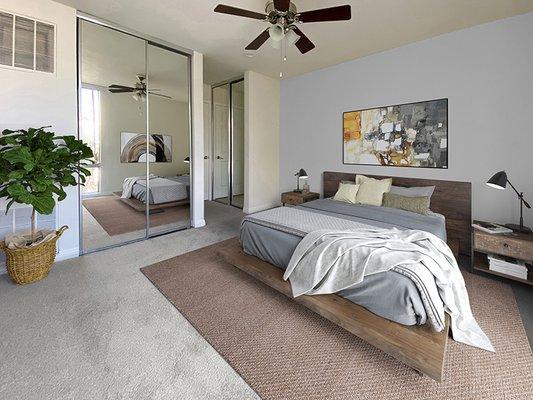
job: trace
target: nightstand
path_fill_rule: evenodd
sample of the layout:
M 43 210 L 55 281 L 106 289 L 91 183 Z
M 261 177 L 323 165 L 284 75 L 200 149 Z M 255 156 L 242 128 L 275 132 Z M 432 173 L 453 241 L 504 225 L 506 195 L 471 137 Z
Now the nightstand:
M 473 247 L 472 270 L 476 272 L 480 271 L 486 273 L 502 277 L 527 284 L 533 286 L 533 271 L 531 266 L 533 263 L 533 233 L 527 233 L 490 234 L 478 229 L 473 228 Z M 528 269 L 528 279 L 526 280 L 499 272 L 490 270 L 487 255 L 494 254 L 510 257 L 514 259 L 523 261 L 529 264 Z
M 281 201 L 283 205 L 287 204 L 294 205 L 299 205 L 309 201 L 319 199 L 320 196 L 319 193 L 309 192 L 305 194 L 296 192 L 286 192 L 281 194 Z

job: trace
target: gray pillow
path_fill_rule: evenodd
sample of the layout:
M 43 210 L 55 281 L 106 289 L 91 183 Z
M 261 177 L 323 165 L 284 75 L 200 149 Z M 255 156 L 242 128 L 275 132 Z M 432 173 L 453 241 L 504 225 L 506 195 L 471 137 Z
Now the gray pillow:
M 435 189 L 435 186 L 419 187 L 402 187 L 392 185 L 389 193 L 400 195 L 406 197 L 427 197 L 431 198 L 432 195 Z
M 384 193 L 383 197 L 383 201 L 382 205 L 385 207 L 390 207 L 404 210 L 424 215 L 427 215 L 429 212 L 430 198 L 426 196 L 420 197 L 415 197 L 403 196 L 391 193 Z

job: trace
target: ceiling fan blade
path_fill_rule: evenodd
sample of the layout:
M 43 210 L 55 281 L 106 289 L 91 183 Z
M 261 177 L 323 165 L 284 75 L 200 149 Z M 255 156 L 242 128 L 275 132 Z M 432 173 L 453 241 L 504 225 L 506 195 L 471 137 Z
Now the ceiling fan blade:
M 135 88 L 128 86 L 119 85 L 115 84 L 113 84 L 108 86 L 109 89 L 135 89 Z
M 214 10 L 215 12 L 233 15 L 262 20 L 266 19 L 266 14 L 259 13 L 251 11 L 230 6 L 219 4 Z
M 114 93 L 128 93 L 133 92 L 136 90 L 132 88 L 108 88 L 109 92 Z
M 151 95 L 162 97 L 170 99 L 172 99 L 172 97 L 170 96 L 157 93 L 154 93 L 150 91 L 151 92 L 147 92 Z
M 269 31 L 270 30 L 266 29 L 248 45 L 244 48 L 247 50 L 258 50 L 269 38 Z
M 351 5 L 343 5 L 345 6 L 340 6 L 328 8 L 306 11 L 299 14 L 299 21 L 304 23 L 311 22 L 340 21 L 339 20 L 351 20 Z
M 310 41 L 310 40 L 299 28 L 295 27 L 294 28 L 294 32 L 300 36 L 300 40 L 299 38 L 295 43 L 295 45 L 302 54 L 304 54 L 315 48 L 315 47 L 314 43 Z
M 278 11 L 285 12 L 289 10 L 290 2 L 290 0 L 274 0 L 274 8 Z

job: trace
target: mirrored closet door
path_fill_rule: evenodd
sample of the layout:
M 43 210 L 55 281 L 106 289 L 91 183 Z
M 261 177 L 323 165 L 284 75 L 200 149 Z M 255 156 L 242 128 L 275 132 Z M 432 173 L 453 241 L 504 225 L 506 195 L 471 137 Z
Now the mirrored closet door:
M 133 35 L 90 21 L 78 19 L 79 51 L 79 137 L 91 146 L 95 155 L 95 164 L 91 168 L 91 176 L 85 186 L 80 186 L 80 210 L 81 248 L 84 253 L 148 238 L 152 236 L 190 227 L 189 202 L 191 193 L 189 175 L 190 155 L 189 56 Z
M 219 85 L 215 85 L 212 89 L 213 151 L 213 200 L 240 208 L 244 206 L 244 79 L 237 79 Z
M 149 235 L 159 234 L 189 226 L 190 216 L 189 208 L 190 174 L 189 90 L 188 57 L 151 44 L 147 48 L 147 84 L 149 89 L 147 99 L 149 113 L 148 120 L 148 129 L 150 133 L 150 144 L 153 148 L 148 158 L 150 179 L 149 184 L 151 196 L 149 210 Z

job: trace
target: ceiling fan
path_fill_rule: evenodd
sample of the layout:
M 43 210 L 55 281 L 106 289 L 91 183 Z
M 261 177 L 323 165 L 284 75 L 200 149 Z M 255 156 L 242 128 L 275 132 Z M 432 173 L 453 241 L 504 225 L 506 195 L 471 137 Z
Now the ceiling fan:
M 146 78 L 144 75 L 136 75 L 138 82 L 132 87 L 115 84 L 108 85 L 109 92 L 114 93 L 133 93 L 133 98 L 138 101 L 144 101 L 147 93 Z M 154 93 L 156 91 L 160 91 L 160 89 L 149 89 L 147 94 L 163 97 L 168 99 L 172 99 L 172 97 L 164 94 Z
M 220 4 L 213 11 L 220 13 L 228 14 L 255 19 L 262 20 L 269 22 L 271 26 L 265 30 L 244 49 L 249 50 L 257 50 L 271 37 L 274 46 L 286 37 L 288 43 L 295 45 L 302 54 L 304 54 L 315 48 L 314 43 L 295 25 L 300 23 L 351 20 L 351 5 L 346 5 L 301 12 L 298 12 L 295 4 L 288 0 L 275 0 L 266 2 L 265 14 Z

